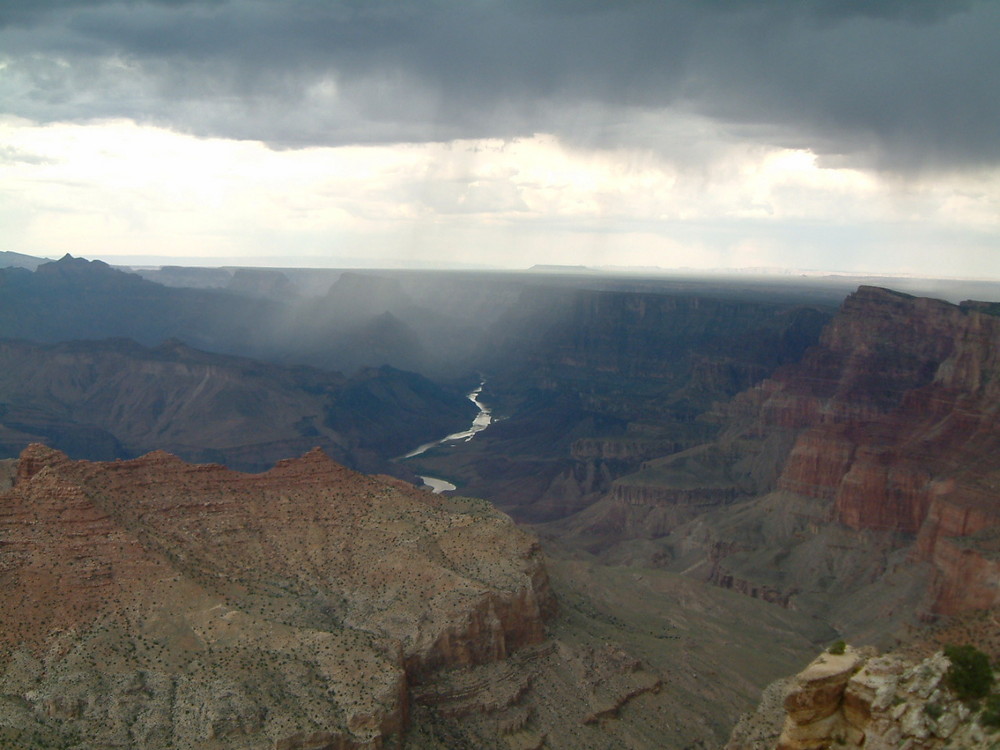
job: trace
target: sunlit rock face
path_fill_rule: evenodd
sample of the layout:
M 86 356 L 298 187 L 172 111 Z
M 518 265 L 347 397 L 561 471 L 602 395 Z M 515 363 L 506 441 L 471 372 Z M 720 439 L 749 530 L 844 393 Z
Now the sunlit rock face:
M 555 607 L 536 541 L 484 502 L 442 498 L 393 480 L 382 481 L 347 470 L 318 451 L 281 463 L 262 475 L 239 474 L 217 465 L 191 465 L 160 451 L 132 461 L 97 463 L 74 460 L 37 444 L 21 455 L 13 487 L 0 495 L 0 563 L 5 583 L 5 606 L 0 614 L 0 693 L 18 698 L 0 706 L 0 732 L 22 745 L 77 738 L 85 744 L 162 747 L 214 742 L 219 747 L 380 747 L 398 743 L 408 723 L 409 685 L 446 668 L 492 663 L 543 639 L 543 620 Z

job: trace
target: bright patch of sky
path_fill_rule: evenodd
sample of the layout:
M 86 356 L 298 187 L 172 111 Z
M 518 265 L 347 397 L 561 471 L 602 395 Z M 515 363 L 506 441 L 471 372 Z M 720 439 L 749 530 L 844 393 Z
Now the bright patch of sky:
M 259 142 L 196 137 L 122 120 L 83 124 L 38 124 L 9 118 L 1 124 L 6 244 L 49 257 L 67 251 L 90 257 L 169 256 L 181 261 L 207 256 L 242 262 L 285 256 L 289 265 L 324 265 L 341 261 L 458 263 L 502 267 L 526 267 L 538 262 L 675 267 L 801 266 L 803 249 L 814 248 L 836 270 L 982 274 L 991 270 L 985 249 L 976 252 L 976 236 L 995 236 L 1000 220 L 1000 174 L 962 174 L 947 182 L 897 184 L 854 169 L 823 167 L 810 151 L 730 144 L 713 163 L 681 168 L 646 150 L 573 148 L 548 133 L 513 140 L 481 139 L 395 145 L 323 147 L 275 150 Z M 844 258 L 831 246 L 839 238 L 855 247 L 881 244 L 889 230 L 913 245 L 882 257 Z M 945 246 L 954 237 L 966 238 L 968 263 Z M 939 263 L 935 253 L 947 253 L 948 264 Z

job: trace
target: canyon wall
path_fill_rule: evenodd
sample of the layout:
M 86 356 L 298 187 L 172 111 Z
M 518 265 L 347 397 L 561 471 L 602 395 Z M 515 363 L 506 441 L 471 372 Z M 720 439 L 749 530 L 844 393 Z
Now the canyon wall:
M 466 491 L 490 499 L 518 519 L 532 522 L 557 520 L 588 507 L 611 489 L 613 482 L 651 460 L 703 444 L 717 435 L 720 425 L 697 418 L 717 401 L 725 401 L 771 373 L 778 366 L 798 360 L 818 336 L 830 313 L 823 305 L 807 305 L 779 296 L 768 302 L 742 290 L 700 295 L 689 290 L 620 290 L 527 286 L 516 304 L 487 331 L 485 350 L 477 356 L 487 380 L 483 398 L 503 417 L 467 446 L 457 446 L 446 454 L 420 456 L 421 473 L 450 477 Z
M 873 620 L 891 621 L 903 616 L 948 614 L 1000 604 L 1000 421 L 1000 318 L 984 303 L 951 304 L 863 286 L 850 296 L 801 361 L 780 366 L 770 377 L 702 415 L 700 419 L 720 425 L 716 440 L 660 458 L 644 458 L 638 470 L 615 480 L 610 490 L 562 526 L 594 548 L 615 548 L 616 559 L 649 559 L 649 546 L 636 558 L 624 548 L 629 539 L 654 541 L 656 563 L 792 607 L 810 608 L 848 628 L 870 628 Z
M 576 394 L 583 409 L 643 425 L 668 415 L 673 421 L 691 421 L 716 399 L 727 398 L 761 380 L 779 365 L 797 360 L 816 339 L 828 314 L 814 307 L 781 302 L 766 303 L 746 298 L 674 293 L 528 288 L 510 312 L 498 321 L 490 335 L 491 356 L 482 357 L 496 377 L 495 390 L 535 388 Z
M 777 482 L 777 488 L 830 502 L 830 520 L 854 530 L 891 534 L 912 545 L 912 560 L 932 563 L 935 570 L 932 611 L 945 614 L 1000 603 L 1000 590 L 995 585 L 998 573 L 996 532 L 1000 523 L 1000 448 L 1000 319 L 974 304 L 955 305 L 864 287 L 850 297 L 800 367 L 788 367 L 746 399 L 755 400 L 763 427 L 801 428 Z

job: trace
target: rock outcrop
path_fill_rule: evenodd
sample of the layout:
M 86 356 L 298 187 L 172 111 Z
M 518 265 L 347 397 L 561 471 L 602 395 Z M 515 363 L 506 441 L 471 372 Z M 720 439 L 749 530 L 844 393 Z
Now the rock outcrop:
M 880 289 L 863 287 L 851 297 L 800 366 L 787 368 L 746 398 L 756 399 L 763 426 L 801 428 L 777 482 L 778 488 L 831 502 L 831 519 L 852 529 L 889 533 L 916 540 L 913 558 L 931 563 L 936 571 L 932 609 L 946 614 L 1000 603 L 1000 590 L 992 583 L 998 577 L 996 528 L 1000 527 L 1000 353 L 1000 320 L 973 303 L 958 306 L 934 300 L 914 298 Z
M 734 731 L 725 750 L 819 750 L 835 747 L 851 750 L 886 750 L 903 747 L 919 750 L 958 748 L 965 750 L 985 750 L 996 746 L 995 728 L 987 725 L 980 707 L 962 702 L 949 687 L 947 677 L 951 663 L 941 651 L 923 659 L 894 652 L 879 656 L 872 650 L 855 651 L 849 647 L 842 655 L 823 653 L 791 680 L 781 682 L 785 695 L 782 707 L 777 707 L 773 700 L 764 700 L 755 715 L 745 717 Z M 779 734 L 774 733 L 774 716 L 782 712 L 785 718 Z
M 828 745 L 836 737 L 855 743 L 863 737 L 863 733 L 845 720 L 841 708 L 848 683 L 861 665 L 861 657 L 851 649 L 840 655 L 827 653 L 820 656 L 795 678 L 783 701 L 787 717 L 777 746 L 778 750 L 804 750 Z
M 493 663 L 543 639 L 543 620 L 555 607 L 536 542 L 483 501 L 448 498 L 357 474 L 315 451 L 258 475 L 239 474 L 217 465 L 191 465 L 161 451 L 130 461 L 90 464 L 35 444 L 21 456 L 14 486 L 0 495 L 0 575 L 4 581 L 5 605 L 0 614 L 0 739 L 22 746 L 50 743 L 158 747 L 210 744 L 214 747 L 350 748 L 398 746 L 408 723 L 410 685 L 432 677 L 439 669 Z

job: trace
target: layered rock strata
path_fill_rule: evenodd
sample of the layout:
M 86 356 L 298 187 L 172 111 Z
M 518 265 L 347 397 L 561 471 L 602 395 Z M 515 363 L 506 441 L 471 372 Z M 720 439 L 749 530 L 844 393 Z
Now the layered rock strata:
M 908 579 L 892 584 L 907 603 L 887 604 L 883 616 L 905 609 L 945 615 L 1000 604 L 1000 411 L 1000 319 L 981 303 L 951 304 L 863 286 L 851 296 L 799 364 L 787 365 L 706 417 L 721 420 L 723 431 L 714 443 L 650 462 L 636 475 L 620 479 L 617 484 L 643 486 L 643 497 L 660 505 L 659 516 L 677 521 L 673 529 L 663 522 L 655 530 L 657 536 L 670 534 L 691 515 L 689 498 L 714 496 L 735 509 L 703 513 L 666 543 L 687 567 L 696 562 L 687 550 L 698 547 L 711 564 L 697 569 L 718 582 L 735 582 L 748 591 L 770 591 L 773 599 L 785 603 L 798 592 L 849 596 L 893 573 Z M 600 516 L 628 529 L 628 518 L 649 515 L 648 509 L 636 506 L 636 489 L 606 497 Z M 594 510 L 586 521 L 599 531 Z M 813 606 L 800 597 L 798 605 Z
M 832 519 L 852 529 L 893 533 L 916 539 L 914 559 L 930 562 L 937 571 L 932 608 L 946 614 L 1000 603 L 997 529 L 1000 525 L 1000 320 L 973 305 L 957 306 L 934 300 L 912 298 L 879 289 L 863 288 L 850 297 L 798 371 L 787 370 L 762 389 L 761 411 L 780 425 L 803 426 L 779 478 L 777 487 L 830 501 Z
M 191 465 L 160 451 L 132 461 L 90 464 L 35 444 L 21 456 L 14 486 L 0 495 L 0 570 L 6 598 L 0 621 L 4 657 L 0 669 L 0 738 L 24 746 L 49 743 L 156 747 L 210 745 L 221 748 L 386 747 L 401 744 L 409 710 L 408 687 L 441 669 L 494 662 L 543 639 L 543 619 L 554 607 L 537 543 L 484 502 L 445 498 L 352 472 L 317 451 L 279 464 L 263 475 L 242 475 L 215 465 Z

